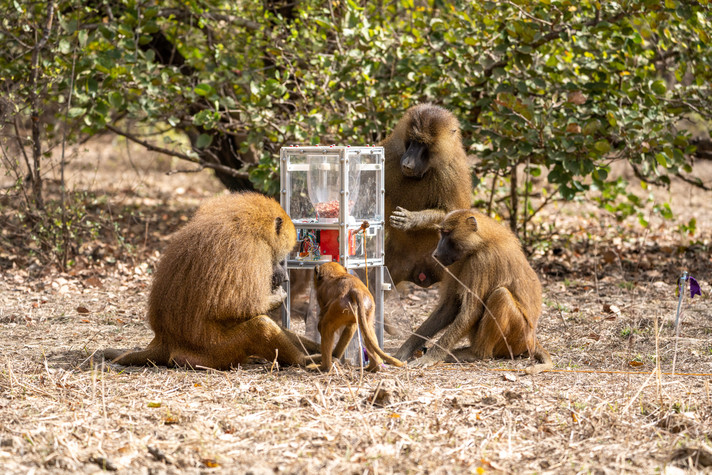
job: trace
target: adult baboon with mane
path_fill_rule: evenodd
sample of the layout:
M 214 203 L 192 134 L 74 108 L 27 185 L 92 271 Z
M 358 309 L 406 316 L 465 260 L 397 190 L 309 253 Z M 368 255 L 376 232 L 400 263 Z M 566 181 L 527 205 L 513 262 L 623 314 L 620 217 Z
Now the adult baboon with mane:
M 243 193 L 212 198 L 201 205 L 193 218 L 173 236 L 160 260 L 149 296 L 148 319 L 155 336 L 146 349 L 140 351 L 106 350 L 104 357 L 122 365 L 139 365 L 152 364 L 226 369 L 244 362 L 250 356 L 254 355 L 288 364 L 307 365 L 307 354 L 301 349 L 304 344 L 311 351 L 318 351 L 316 344 L 284 330 L 264 314 L 281 304 L 287 294 L 279 285 L 287 276 L 281 263 L 296 244 L 296 233 L 293 223 L 277 202 L 257 193 Z
M 405 281 L 409 281 L 425 288 L 442 279 L 442 270 L 433 260 L 431 255 L 438 242 L 437 226 L 448 211 L 470 207 L 472 187 L 466 154 L 462 144 L 459 122 L 452 113 L 441 107 L 430 104 L 422 104 L 409 108 L 390 134 L 382 143 L 385 151 L 385 203 L 386 225 L 385 263 L 395 284 Z

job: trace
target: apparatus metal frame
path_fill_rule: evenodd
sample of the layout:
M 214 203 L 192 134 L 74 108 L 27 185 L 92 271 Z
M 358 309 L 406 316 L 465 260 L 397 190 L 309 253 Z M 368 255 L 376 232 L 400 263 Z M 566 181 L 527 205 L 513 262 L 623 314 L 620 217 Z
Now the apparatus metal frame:
M 280 149 L 280 204 L 293 221 L 296 229 L 339 230 L 339 258 L 341 264 L 347 269 L 364 268 L 366 263 L 349 257 L 348 252 L 348 232 L 357 230 L 364 220 L 356 221 L 355 217 L 349 215 L 349 169 L 353 157 L 368 156 L 373 158 L 375 163 L 359 165 L 362 170 L 375 171 L 376 180 L 374 194 L 376 201 L 376 219 L 367 219 L 370 229 L 376 231 L 374 238 L 377 256 L 367 255 L 367 266 L 369 271 L 373 269 L 374 282 L 369 282 L 375 302 L 376 335 L 380 346 L 383 347 L 384 315 L 384 293 L 387 289 L 384 283 L 384 235 L 385 231 L 384 204 L 385 191 L 384 186 L 384 166 L 385 156 L 383 147 L 377 146 L 298 146 L 284 147 Z M 291 156 L 324 155 L 338 158 L 340 182 L 339 205 L 339 216 L 337 222 L 328 223 L 294 219 L 290 207 L 292 196 L 292 172 L 309 170 L 309 165 L 304 163 L 291 163 Z M 296 260 L 287 258 L 286 263 L 287 269 L 312 268 L 325 261 Z M 282 323 L 285 328 L 290 329 L 290 315 L 289 282 L 285 286 L 287 294 L 282 312 Z

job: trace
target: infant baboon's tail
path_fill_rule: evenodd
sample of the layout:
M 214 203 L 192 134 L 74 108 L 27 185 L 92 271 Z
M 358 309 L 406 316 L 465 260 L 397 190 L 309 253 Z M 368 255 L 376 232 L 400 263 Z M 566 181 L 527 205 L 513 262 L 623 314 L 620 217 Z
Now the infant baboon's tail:
M 168 365 L 169 361 L 169 352 L 155 339 L 148 345 L 146 349 L 137 351 L 118 349 L 106 349 L 104 352 L 104 358 L 110 362 L 128 366 L 142 366 L 150 364 L 163 365 Z
M 351 304 L 354 308 L 358 324 L 361 330 L 366 348 L 369 353 L 373 352 L 382 358 L 385 362 L 394 366 L 400 367 L 404 366 L 404 363 L 382 350 L 378 344 L 374 329 L 368 323 L 368 319 L 366 315 L 366 310 L 362 301 L 358 298 L 351 298 L 352 303 Z

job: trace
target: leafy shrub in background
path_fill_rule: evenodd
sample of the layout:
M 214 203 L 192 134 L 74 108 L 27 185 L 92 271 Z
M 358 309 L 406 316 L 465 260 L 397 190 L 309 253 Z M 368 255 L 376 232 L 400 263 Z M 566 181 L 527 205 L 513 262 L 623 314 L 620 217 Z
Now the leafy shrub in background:
M 706 1 L 517 1 L 487 2 L 309 0 L 175 1 L 104 0 L 99 2 L 59 1 L 53 4 L 0 0 L 3 12 L 0 59 L 3 94 L 1 115 L 6 133 L 3 164 L 16 163 L 11 144 L 31 151 L 35 158 L 26 160 L 32 184 L 37 187 L 44 156 L 38 142 L 76 141 L 109 129 L 146 146 L 216 170 L 219 178 L 232 189 L 253 187 L 274 194 L 277 190 L 277 149 L 288 144 L 345 143 L 361 144 L 381 141 L 407 107 L 428 100 L 450 108 L 461 120 L 466 145 L 475 158 L 474 177 L 492 194 L 479 205 L 509 217 L 511 227 L 522 230 L 540 207 L 555 199 L 573 199 L 593 189 L 600 204 L 621 217 L 639 213 L 644 202 L 629 193 L 623 180 L 609 176 L 612 161 L 627 160 L 641 181 L 668 186 L 671 176 L 679 176 L 697 186 L 708 187 L 691 174 L 695 149 L 682 123 L 693 116 L 703 123 L 709 122 L 712 61 L 710 7 Z M 32 134 L 24 133 L 31 124 L 40 124 Z

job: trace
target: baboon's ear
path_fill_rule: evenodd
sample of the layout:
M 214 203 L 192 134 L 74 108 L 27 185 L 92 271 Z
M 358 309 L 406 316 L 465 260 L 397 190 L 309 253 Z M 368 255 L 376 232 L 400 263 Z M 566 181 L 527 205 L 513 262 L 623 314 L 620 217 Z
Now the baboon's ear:
M 282 228 L 283 221 L 281 217 L 276 217 L 275 220 L 275 231 L 277 236 L 279 236 Z
M 468 226 L 470 226 L 472 231 L 477 231 L 478 229 L 478 224 L 476 219 L 475 216 L 468 216 L 465 221 Z
M 314 267 L 315 278 L 318 280 L 319 280 L 322 278 L 321 273 L 321 265 L 318 265 Z

